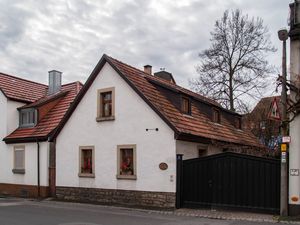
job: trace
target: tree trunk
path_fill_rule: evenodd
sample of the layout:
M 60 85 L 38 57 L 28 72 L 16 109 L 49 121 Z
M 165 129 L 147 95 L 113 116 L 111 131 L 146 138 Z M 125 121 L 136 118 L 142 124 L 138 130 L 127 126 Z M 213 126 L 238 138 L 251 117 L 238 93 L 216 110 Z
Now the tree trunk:
M 235 111 L 234 105 L 233 92 L 233 73 L 234 72 L 230 71 L 229 78 L 229 95 L 230 105 L 230 109 L 231 111 Z

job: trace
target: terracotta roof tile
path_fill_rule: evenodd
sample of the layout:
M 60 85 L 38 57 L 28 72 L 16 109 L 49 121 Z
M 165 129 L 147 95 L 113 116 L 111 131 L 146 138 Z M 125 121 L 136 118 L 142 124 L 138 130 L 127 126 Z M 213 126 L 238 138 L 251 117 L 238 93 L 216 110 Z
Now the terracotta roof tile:
M 1 73 L 0 74 L 0 89 L 4 94 L 7 98 L 22 102 L 30 103 L 33 102 L 42 97 L 46 94 L 47 85 L 42 84 L 27 80 L 9 75 Z
M 61 98 L 57 104 L 41 119 L 35 127 L 31 128 L 18 128 L 5 138 L 4 140 L 7 141 L 18 139 L 34 138 L 45 137 L 49 136 L 51 133 L 58 125 L 60 123 L 66 112 L 69 108 L 74 99 L 80 90 L 83 85 L 79 82 L 74 82 L 66 85 L 62 85 L 62 93 L 65 93 L 60 96 Z M 37 101 L 38 104 L 44 100 L 49 100 L 49 97 L 44 97 Z M 35 105 L 34 103 L 31 105 Z
M 261 146 L 257 138 L 250 132 L 246 130 L 240 130 L 235 128 L 230 121 L 223 117 L 221 119 L 221 124 L 213 123 L 210 118 L 202 112 L 196 106 L 192 105 L 192 116 L 187 116 L 181 113 L 174 105 L 157 87 L 156 82 L 157 82 L 163 86 L 167 86 L 175 89 L 180 92 L 192 97 L 196 99 L 221 108 L 219 104 L 212 100 L 186 89 L 157 77 L 147 74 L 140 70 L 119 61 L 108 56 L 109 61 L 139 90 L 163 115 L 180 133 L 184 133 L 206 138 L 227 142 L 235 143 L 244 145 Z M 221 109 L 227 111 L 229 110 Z

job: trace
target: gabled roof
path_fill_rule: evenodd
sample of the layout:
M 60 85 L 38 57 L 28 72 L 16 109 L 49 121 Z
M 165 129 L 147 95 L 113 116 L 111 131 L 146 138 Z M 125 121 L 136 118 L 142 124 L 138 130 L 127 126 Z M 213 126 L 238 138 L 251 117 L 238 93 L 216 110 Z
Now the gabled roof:
M 45 96 L 47 90 L 47 85 L 46 85 L 31 81 L 20 78 L 10 75 L 2 73 L 0 73 L 0 89 L 7 98 L 16 101 L 27 103 L 31 103 L 44 96 Z
M 25 142 L 42 141 L 46 141 L 55 128 L 56 128 L 61 121 L 73 101 L 83 85 L 79 82 L 74 82 L 68 84 L 62 85 L 62 90 L 60 93 L 50 96 L 46 96 L 42 97 L 33 103 L 29 104 L 30 107 L 36 107 L 48 103 L 51 101 L 60 100 L 50 110 L 38 123 L 35 127 L 25 128 L 18 128 L 6 137 L 3 139 L 7 143 L 16 143 Z
M 249 132 L 236 129 L 226 118 L 222 118 L 222 124 L 213 123 L 209 117 L 198 107 L 192 104 L 192 116 L 183 115 L 180 111 L 165 95 L 159 88 L 172 89 L 179 93 L 186 95 L 196 100 L 217 108 L 233 115 L 240 117 L 239 114 L 231 112 L 222 108 L 219 104 L 212 100 L 160 78 L 150 75 L 138 69 L 126 64 L 104 54 L 93 71 L 72 105 L 51 137 L 51 140 L 55 139 L 72 114 L 83 97 L 101 70 L 105 63 L 109 63 L 114 69 L 130 86 L 175 132 L 175 138 L 180 140 L 203 141 L 208 141 L 215 140 L 244 145 L 257 146 L 261 146 L 255 136 Z

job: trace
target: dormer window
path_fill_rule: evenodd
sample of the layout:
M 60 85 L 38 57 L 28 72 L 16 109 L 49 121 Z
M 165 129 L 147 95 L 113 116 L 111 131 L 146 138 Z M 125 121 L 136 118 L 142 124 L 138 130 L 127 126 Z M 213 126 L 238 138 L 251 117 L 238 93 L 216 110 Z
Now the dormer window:
M 22 127 L 31 127 L 35 126 L 35 125 L 37 121 L 37 114 L 35 109 L 33 108 L 30 108 L 26 109 L 21 109 L 19 115 L 20 115 L 19 122 L 19 126 Z
M 212 121 L 216 123 L 220 123 L 221 122 L 220 119 L 221 121 L 220 115 L 220 111 L 217 109 L 213 109 Z
M 241 118 L 237 117 L 235 119 L 235 127 L 238 129 L 242 129 L 242 123 Z
M 181 103 L 182 109 L 182 113 L 190 115 L 191 113 L 191 103 L 189 98 L 187 97 L 182 97 L 182 105 Z

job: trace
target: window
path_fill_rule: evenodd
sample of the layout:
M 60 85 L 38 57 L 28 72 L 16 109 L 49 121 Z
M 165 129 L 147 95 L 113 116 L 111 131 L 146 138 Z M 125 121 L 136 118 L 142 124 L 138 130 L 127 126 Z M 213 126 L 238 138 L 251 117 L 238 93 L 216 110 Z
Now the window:
M 191 108 L 190 99 L 186 97 L 182 97 L 182 113 L 187 114 L 189 114 L 190 116 L 191 112 Z
M 114 120 L 114 113 L 115 109 L 114 104 L 114 88 L 112 87 L 113 88 L 109 88 L 98 90 L 98 101 L 97 108 L 98 106 L 97 113 L 97 121 Z
M 242 129 L 242 123 L 241 118 L 237 117 L 236 119 L 235 117 L 235 127 L 238 129 Z
M 200 148 L 198 150 L 198 157 L 202 157 L 207 155 L 207 150 L 208 149 Z
M 117 153 L 118 161 L 117 159 L 118 164 L 117 171 L 117 178 L 120 179 L 136 179 L 136 145 L 118 145 L 117 148 Z
M 79 176 L 82 177 L 95 177 L 94 168 L 95 168 L 94 161 L 95 163 L 94 156 L 94 147 L 92 146 L 81 146 L 79 149 L 79 161 L 80 159 L 79 166 Z
M 35 126 L 37 120 L 36 111 L 35 109 L 31 108 L 29 109 L 24 109 L 20 110 L 20 114 L 19 112 L 20 118 L 20 127 L 31 127 Z
M 15 146 L 14 149 L 14 167 L 12 171 L 14 173 L 20 174 L 24 174 L 25 172 L 25 146 Z
M 213 109 L 213 119 L 212 117 L 213 121 L 213 122 L 218 123 L 220 123 L 220 118 L 221 120 L 220 115 L 220 111 L 216 109 Z

